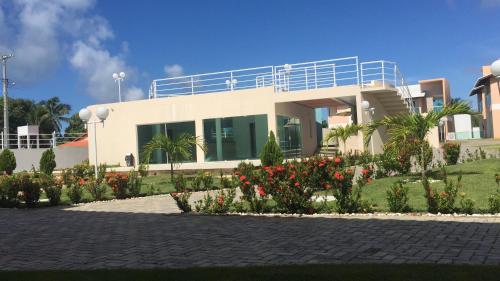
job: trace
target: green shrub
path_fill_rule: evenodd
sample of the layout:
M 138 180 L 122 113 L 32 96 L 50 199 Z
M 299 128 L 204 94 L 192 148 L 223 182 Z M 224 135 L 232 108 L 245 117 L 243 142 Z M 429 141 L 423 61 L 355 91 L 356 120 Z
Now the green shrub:
M 0 207 L 13 207 L 17 205 L 18 203 L 18 191 L 19 191 L 18 187 L 15 182 L 15 178 L 13 176 L 5 175 L 0 175 Z
M 94 167 L 90 165 L 88 161 L 87 161 L 82 162 L 82 163 L 74 165 L 72 169 L 72 176 L 78 180 L 81 179 L 86 179 L 90 178 L 94 176 Z
M 85 185 L 86 188 L 89 193 L 94 201 L 102 201 L 104 198 L 108 188 L 108 185 L 105 183 L 92 180 L 89 180 Z
M 184 173 L 180 173 L 174 176 L 174 186 L 176 191 L 178 192 L 182 192 L 186 191 L 187 187 L 187 181 L 183 174 Z
M 107 168 L 107 164 L 105 163 L 98 165 L 97 174 L 97 182 L 98 184 L 102 183 L 105 179 Z
M 234 182 L 231 178 L 225 177 L 221 177 L 220 182 L 221 188 L 225 189 L 234 188 L 235 186 Z
M 213 188 L 214 179 L 213 175 L 209 172 L 204 172 L 202 178 L 203 185 L 205 190 L 209 190 Z
M 149 170 L 149 166 L 147 164 L 141 163 L 138 167 L 138 171 L 141 176 L 142 178 L 143 176 L 143 178 L 148 176 Z
M 68 196 L 73 204 L 77 204 L 81 202 L 83 197 L 83 188 L 80 184 L 76 183 L 74 183 L 70 185 L 68 189 Z
M 11 176 L 17 165 L 16 163 L 16 159 L 14 153 L 8 149 L 4 149 L 0 154 L 0 171 L 3 171 L 7 174 Z
M 15 175 L 15 180 L 17 185 L 19 189 L 22 193 L 21 198 L 25 203 L 27 207 L 35 207 L 39 201 L 40 195 L 40 187 L 41 189 L 40 181 L 33 176 L 28 173 L 20 173 Z
M 129 192 L 132 197 L 136 197 L 140 196 L 142 182 L 142 178 L 138 176 L 140 175 L 135 170 L 131 170 L 128 175 L 128 188 Z
M 115 173 L 109 173 L 106 177 L 106 181 L 107 183 L 111 188 L 115 197 L 118 199 L 122 199 L 127 198 L 128 195 L 129 179 L 127 174 Z
M 441 173 L 442 179 L 445 186 L 444 191 L 438 193 L 437 191 L 432 188 L 426 176 L 422 181 L 424 187 L 425 193 L 425 197 L 427 201 L 427 208 L 430 213 L 435 213 L 439 212 L 444 213 L 453 213 L 455 210 L 455 203 L 458 190 L 462 187 L 461 182 L 462 177 L 462 173 L 460 171 L 456 185 L 452 180 L 448 180 L 447 171 L 443 166 Z
M 189 192 L 185 192 L 181 193 L 172 193 L 170 194 L 174 200 L 175 200 L 178 207 L 181 211 L 186 213 L 191 211 L 192 210 L 190 205 L 189 203 L 189 199 L 191 195 L 191 193 Z
M 52 148 L 51 148 L 44 151 L 40 159 L 39 165 L 40 169 L 41 172 L 47 175 L 52 175 L 52 173 L 56 166 L 55 155 Z
M 500 213 L 500 192 L 497 191 L 496 193 L 489 196 L 488 199 L 489 211 L 491 214 L 495 214 Z
M 443 147 L 444 149 L 444 157 L 447 164 L 448 165 L 453 165 L 457 164 L 460 154 L 461 145 L 458 143 L 449 142 L 445 143 Z
M 269 166 L 280 165 L 283 161 L 284 157 L 282 152 L 281 149 L 276 141 L 275 136 L 273 131 L 270 131 L 270 134 L 268 140 L 264 146 L 260 154 L 260 158 L 262 166 Z
M 198 171 L 197 175 L 194 177 L 191 183 L 191 186 L 192 190 L 197 191 L 198 191 L 202 188 L 201 187 L 203 180 L 203 173 L 200 171 Z
M 196 211 L 200 213 L 211 214 L 218 214 L 227 213 L 230 209 L 233 203 L 236 194 L 234 189 L 230 189 L 226 191 L 222 190 L 216 192 L 213 197 L 207 192 L 203 199 L 199 200 L 195 203 L 195 207 Z
M 60 182 L 59 181 L 55 181 L 53 177 L 49 175 L 43 173 L 41 174 L 37 174 L 33 175 L 38 178 L 37 179 L 39 182 L 40 186 L 44 191 L 46 195 L 49 200 L 50 205 L 54 206 L 59 205 L 61 197 L 62 191 L 62 187 Z
M 406 212 L 410 210 L 408 203 L 409 199 L 408 192 L 409 194 L 409 187 L 404 185 L 401 181 L 393 183 L 389 190 L 386 191 L 388 205 L 391 212 Z
M 475 203 L 472 199 L 468 198 L 466 198 L 466 193 L 462 192 L 458 195 L 460 195 L 460 212 L 466 214 L 472 215 L 473 213 Z

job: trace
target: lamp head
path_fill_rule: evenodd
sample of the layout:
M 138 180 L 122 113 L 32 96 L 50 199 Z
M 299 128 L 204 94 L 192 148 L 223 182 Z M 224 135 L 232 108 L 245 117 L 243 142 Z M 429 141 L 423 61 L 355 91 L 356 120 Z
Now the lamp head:
M 92 113 L 86 108 L 84 108 L 79 111 L 79 115 L 80 119 L 86 123 L 90 120 Z
M 361 105 L 363 110 L 369 110 L 370 108 L 370 103 L 368 101 L 364 100 L 365 101 L 362 101 Z
M 117 73 L 113 73 L 112 77 L 114 78 L 112 79 L 116 79 L 115 80 L 119 78 L 118 74 Z
M 121 79 L 125 78 L 126 74 L 125 76 L 125 72 L 120 72 L 119 74 L 120 78 L 123 78 Z
M 109 109 L 104 107 L 99 107 L 96 111 L 96 116 L 102 121 L 106 120 L 109 114 Z
M 494 76 L 499 77 L 500 77 L 500 59 L 498 59 L 492 63 L 491 66 L 491 72 Z

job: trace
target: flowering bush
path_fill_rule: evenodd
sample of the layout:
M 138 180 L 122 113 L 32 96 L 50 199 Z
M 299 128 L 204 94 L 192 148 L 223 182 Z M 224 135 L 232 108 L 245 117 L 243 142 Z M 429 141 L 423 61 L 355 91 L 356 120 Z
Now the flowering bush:
M 191 211 L 191 207 L 188 201 L 191 195 L 191 193 L 189 192 L 184 192 L 182 193 L 172 193 L 170 194 L 174 200 L 175 200 L 177 205 L 182 212 L 186 212 L 186 213 Z
M 423 180 L 423 183 L 425 192 L 425 196 L 427 200 L 428 210 L 429 212 L 434 213 L 440 212 L 443 213 L 451 213 L 455 211 L 455 203 L 458 190 L 461 186 L 461 182 L 462 176 L 460 172 L 456 185 L 453 181 L 448 181 L 447 172 L 443 166 L 441 173 L 442 178 L 445 185 L 444 191 L 438 192 L 432 188 L 426 176 Z
M 448 142 L 446 143 L 445 143 L 443 147 L 444 149 L 444 157 L 448 165 L 453 165 L 457 164 L 459 158 L 461 145 L 458 143 Z
M 251 176 L 241 175 L 238 171 L 234 173 L 239 183 L 239 186 L 242 193 L 242 200 L 248 202 L 249 208 L 252 212 L 262 213 L 267 211 L 266 206 L 267 206 L 268 198 L 267 194 L 262 184 L 262 180 L 260 179 L 260 175 L 258 171 L 253 171 Z
M 21 193 L 21 198 L 25 203 L 27 207 L 35 207 L 39 201 L 40 195 L 40 187 L 41 189 L 40 181 L 36 178 L 28 173 L 20 173 L 15 175 L 15 180 L 14 182 L 18 189 Z
M 491 214 L 495 214 L 500 213 L 500 192 L 497 191 L 496 193 L 489 196 L 488 199 L 489 211 Z
M 15 180 L 13 176 L 4 175 L 0 175 L 0 207 L 13 207 L 17 205 L 18 203 L 18 186 L 14 183 L 14 179 Z
M 35 174 L 35 176 L 39 178 L 38 179 L 40 186 L 44 191 L 46 195 L 49 200 L 50 205 L 55 206 L 59 204 L 60 203 L 60 199 L 62 192 L 62 181 L 58 178 L 54 178 L 50 175 L 44 173 L 42 174 Z
M 227 213 L 230 209 L 233 203 L 235 195 L 236 194 L 234 189 L 230 189 L 226 191 L 221 190 L 217 192 L 212 196 L 207 192 L 202 200 L 198 200 L 195 204 L 195 208 L 197 212 L 208 214 L 218 214 Z
M 97 181 L 92 179 L 90 180 L 85 182 L 84 189 L 85 187 L 95 201 L 100 201 L 104 199 L 104 196 L 108 188 L 108 186 L 105 182 L 100 183 Z
M 386 191 L 388 205 L 391 212 L 406 212 L 410 210 L 408 203 L 409 199 L 408 195 L 409 191 L 409 187 L 404 185 L 401 181 L 393 183 L 389 190 Z
M 114 195 L 117 199 L 122 199 L 127 197 L 128 195 L 128 183 L 129 179 L 128 175 L 119 173 L 114 173 L 114 172 L 106 175 L 106 180 L 107 184 L 111 187 Z
M 68 196 L 73 204 L 77 204 L 81 202 L 83 197 L 83 188 L 80 182 L 78 182 L 70 185 L 68 189 Z

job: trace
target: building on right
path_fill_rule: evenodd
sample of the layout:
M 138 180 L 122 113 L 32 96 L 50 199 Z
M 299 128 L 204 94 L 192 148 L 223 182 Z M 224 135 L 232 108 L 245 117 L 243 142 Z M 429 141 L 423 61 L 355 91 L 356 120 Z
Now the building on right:
M 478 78 L 473 87 L 470 93 L 470 96 L 477 96 L 477 101 L 478 111 L 482 117 L 482 122 L 480 130 L 481 136 L 483 138 L 491 138 L 500 139 L 500 85 L 499 78 L 492 74 L 490 66 L 482 66 L 482 77 Z

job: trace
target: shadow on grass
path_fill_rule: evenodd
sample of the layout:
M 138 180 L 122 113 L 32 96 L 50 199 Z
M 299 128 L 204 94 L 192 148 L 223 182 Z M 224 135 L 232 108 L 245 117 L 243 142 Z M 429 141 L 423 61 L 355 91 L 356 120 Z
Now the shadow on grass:
M 41 281 L 73 280 L 77 281 L 98 280 L 118 280 L 122 281 L 135 280 L 145 280 L 149 281 L 164 280 L 188 280 L 192 281 L 229 280 L 247 281 L 252 280 L 285 280 L 289 281 L 302 280 L 361 280 L 365 281 L 378 280 L 390 281 L 395 280 L 404 280 L 408 281 L 423 280 L 431 281 L 436 280 L 442 281 L 451 280 L 497 280 L 500 275 L 500 266 L 465 266 L 421 264 L 413 265 L 361 264 L 351 264 L 349 265 L 313 265 L 242 267 L 220 267 L 204 268 L 131 270 L 131 269 L 94 270 L 84 271 L 44 271 L 0 272 L 0 279 L 14 281 L 20 280 Z

